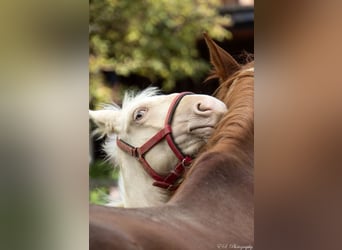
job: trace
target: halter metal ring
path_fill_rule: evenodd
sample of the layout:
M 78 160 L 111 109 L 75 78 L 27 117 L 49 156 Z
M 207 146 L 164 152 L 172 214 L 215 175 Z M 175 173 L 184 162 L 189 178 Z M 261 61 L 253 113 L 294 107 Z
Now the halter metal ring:
M 187 168 L 190 167 L 192 159 L 187 157 L 183 158 L 181 163 L 183 167 Z

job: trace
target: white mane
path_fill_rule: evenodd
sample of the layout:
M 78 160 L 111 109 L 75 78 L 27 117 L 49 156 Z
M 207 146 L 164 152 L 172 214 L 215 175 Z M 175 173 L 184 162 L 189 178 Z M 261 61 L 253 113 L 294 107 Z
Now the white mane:
M 138 104 L 146 99 L 160 94 L 161 91 L 156 87 L 149 87 L 142 91 L 137 93 L 136 91 L 129 91 L 125 93 L 123 100 L 122 109 L 124 112 L 129 110 L 133 107 L 134 107 Z

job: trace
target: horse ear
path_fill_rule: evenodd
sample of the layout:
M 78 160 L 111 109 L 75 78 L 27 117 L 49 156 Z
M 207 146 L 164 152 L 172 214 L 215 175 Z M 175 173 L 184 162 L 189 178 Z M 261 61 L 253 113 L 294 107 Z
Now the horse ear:
M 237 71 L 241 69 L 241 67 L 232 56 L 220 47 L 209 37 L 207 33 L 204 33 L 204 38 L 209 49 L 210 57 L 211 62 L 215 68 L 215 72 L 218 77 L 223 81 L 227 79 L 230 76 Z
M 120 115 L 119 111 L 111 110 L 99 110 L 95 111 L 89 110 L 89 116 L 94 122 L 98 127 L 97 132 L 99 132 L 103 134 L 118 133 L 119 131 L 119 124 Z

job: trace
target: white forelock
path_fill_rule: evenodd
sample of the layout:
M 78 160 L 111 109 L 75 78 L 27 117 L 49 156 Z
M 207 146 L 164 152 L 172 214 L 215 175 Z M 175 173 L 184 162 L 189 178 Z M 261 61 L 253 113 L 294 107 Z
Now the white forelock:
M 128 110 L 132 107 L 135 106 L 146 99 L 147 98 L 160 94 L 160 90 L 156 87 L 150 87 L 138 93 L 135 91 L 128 91 L 126 92 L 124 97 L 122 106 L 122 110 Z

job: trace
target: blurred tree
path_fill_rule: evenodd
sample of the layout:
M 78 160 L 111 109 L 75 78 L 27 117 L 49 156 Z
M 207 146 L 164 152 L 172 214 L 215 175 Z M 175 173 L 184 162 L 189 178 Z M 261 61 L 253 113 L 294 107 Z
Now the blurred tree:
M 90 25 L 89 29 L 90 49 L 89 63 L 90 75 L 90 95 L 92 104 L 110 101 L 110 94 L 103 83 L 103 71 L 114 71 L 117 75 L 126 76 L 133 74 L 148 78 L 153 82 L 157 80 L 162 80 L 164 90 L 170 90 L 174 86 L 175 81 L 187 77 L 196 78 L 206 73 L 209 68 L 208 62 L 198 57 L 198 52 L 196 48 L 196 40 L 201 37 L 203 31 L 207 31 L 209 35 L 218 40 L 230 38 L 231 34 L 223 27 L 229 25 L 230 21 L 228 17 L 218 15 L 217 9 L 220 4 L 220 0 L 143 0 L 139 1 L 109 0 L 90 0 Z

